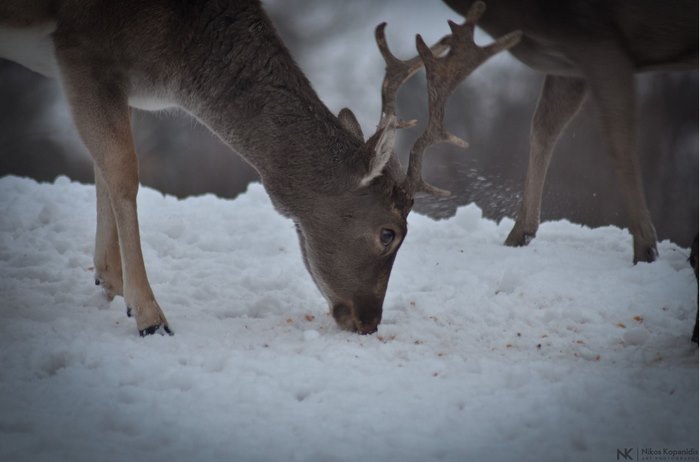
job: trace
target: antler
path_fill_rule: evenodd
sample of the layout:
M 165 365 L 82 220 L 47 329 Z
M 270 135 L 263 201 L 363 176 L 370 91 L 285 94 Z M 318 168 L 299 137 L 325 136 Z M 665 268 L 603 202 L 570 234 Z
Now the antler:
M 410 198 L 420 191 L 439 196 L 448 196 L 450 192 L 430 185 L 422 179 L 422 160 L 424 152 L 430 145 L 441 142 L 448 142 L 463 148 L 468 146 L 466 142 L 447 131 L 444 126 L 444 113 L 447 100 L 458 84 L 490 57 L 517 44 L 523 34 L 519 31 L 512 32 L 481 48 L 473 42 L 475 24 L 487 7 L 479 0 L 469 9 L 463 26 L 448 20 L 453 35 L 448 37 L 449 51 L 444 57 L 438 57 L 425 43 L 420 35 L 416 35 L 416 46 L 421 60 L 426 67 L 429 110 L 429 120 L 426 128 L 416 141 L 411 150 L 408 169 L 404 185 L 404 189 Z M 395 98 L 395 88 L 385 79 L 382 91 L 383 105 L 386 104 L 385 111 L 394 110 L 393 100 L 388 103 L 384 101 L 385 93 Z M 393 57 L 380 42 L 380 49 L 387 62 L 387 76 L 390 70 L 388 55 Z M 405 63 L 411 74 L 421 67 L 412 60 Z M 392 86 L 392 93 L 384 88 Z M 437 44 L 444 46 L 443 39 Z
M 393 117 L 396 117 L 396 95 L 401 85 L 423 67 L 423 62 L 419 55 L 409 60 L 401 60 L 395 57 L 389 49 L 385 35 L 385 28 L 388 23 L 384 22 L 375 27 L 375 38 L 379 49 L 385 61 L 386 65 L 385 76 L 383 81 L 381 94 L 382 98 L 382 112 L 379 124 L 380 129 L 388 123 L 393 122 Z M 431 52 L 437 55 L 442 54 L 447 49 L 450 36 L 445 36 L 430 48 Z M 411 127 L 416 124 L 417 120 L 397 121 L 397 128 L 402 128 Z

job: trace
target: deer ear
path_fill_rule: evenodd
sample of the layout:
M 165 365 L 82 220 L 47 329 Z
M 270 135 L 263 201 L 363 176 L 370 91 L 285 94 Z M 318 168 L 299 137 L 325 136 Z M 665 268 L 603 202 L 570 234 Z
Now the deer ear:
M 387 163 L 392 157 L 397 125 L 396 118 L 391 115 L 379 130 L 367 141 L 366 145 L 369 149 L 370 153 L 370 159 L 367 173 L 360 182 L 361 187 L 368 185 L 374 178 L 381 175 L 383 170 Z
M 352 134 L 361 141 L 364 141 L 364 136 L 361 129 L 360 125 L 355 116 L 353 112 L 349 108 L 345 107 L 341 109 L 338 115 L 338 119 L 342 127 L 349 131 Z

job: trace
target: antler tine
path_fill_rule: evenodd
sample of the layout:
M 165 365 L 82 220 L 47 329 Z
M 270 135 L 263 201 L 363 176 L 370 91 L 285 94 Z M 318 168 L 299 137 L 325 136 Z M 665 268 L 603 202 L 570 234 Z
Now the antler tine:
M 426 128 L 416 141 L 411 150 L 405 188 L 411 197 L 418 192 L 424 192 L 438 196 L 449 196 L 449 192 L 430 185 L 422 179 L 422 160 L 424 152 L 430 145 L 441 142 L 448 142 L 463 148 L 469 146 L 466 142 L 446 130 L 444 126 L 444 113 L 447 100 L 458 84 L 486 60 L 497 53 L 513 46 L 518 43 L 522 35 L 520 31 L 511 32 L 485 47 L 480 47 L 473 42 L 475 24 L 485 10 L 485 3 L 478 1 L 469 10 L 464 24 L 458 25 L 451 21 L 447 21 L 452 31 L 449 42 L 449 52 L 443 57 L 435 56 L 427 46 L 420 35 L 416 35 L 416 47 L 426 68 L 429 110 L 429 120 Z
M 386 69 L 381 91 L 382 99 L 382 112 L 380 120 L 379 127 L 383 127 L 390 116 L 396 116 L 396 95 L 400 86 L 420 69 L 423 65 L 422 59 L 418 56 L 408 60 L 401 60 L 395 57 L 389 49 L 385 34 L 385 30 L 387 23 L 383 22 L 376 27 L 375 32 L 375 37 L 379 50 L 385 61 L 386 65 Z M 430 48 L 432 52 L 438 55 L 442 54 L 448 47 L 449 36 L 445 36 Z M 413 127 L 416 123 L 415 119 L 407 121 L 398 121 L 397 128 Z

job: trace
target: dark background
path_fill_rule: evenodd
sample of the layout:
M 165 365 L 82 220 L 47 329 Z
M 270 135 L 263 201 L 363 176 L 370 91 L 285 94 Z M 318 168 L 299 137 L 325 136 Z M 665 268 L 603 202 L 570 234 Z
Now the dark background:
M 451 216 L 457 206 L 475 201 L 489 218 L 515 217 L 527 164 L 529 126 L 543 77 L 504 54 L 495 65 L 488 63 L 460 86 L 449 103 L 446 122 L 451 131 L 469 141 L 470 147 L 466 152 L 447 145 L 433 147 L 426 156 L 425 175 L 431 183 L 452 191 L 454 196 L 443 200 L 428 198 L 419 201 L 416 210 L 437 218 Z M 282 37 L 323 98 L 336 113 L 340 107 L 337 99 L 354 105 L 365 131 L 374 121 L 368 118 L 367 99 L 379 108 L 379 90 L 383 63 L 371 40 L 371 29 L 383 19 L 401 25 L 400 9 L 410 30 L 414 15 L 409 15 L 411 3 L 391 1 L 378 6 L 373 2 L 269 1 L 265 4 Z M 698 72 L 641 75 L 637 78 L 638 110 L 638 147 L 648 202 L 660 241 L 666 238 L 688 247 L 698 230 Z M 0 176 L 14 174 L 51 182 L 59 174 L 81 182 L 93 182 L 90 158 L 74 131 L 57 81 L 47 79 L 0 58 Z M 134 110 L 133 122 L 143 184 L 180 197 L 208 193 L 231 199 L 245 190 L 247 183 L 256 180 L 256 172 L 191 117 L 179 112 L 151 113 Z M 565 219 L 590 226 L 613 225 L 626 226 L 623 203 L 601 135 L 594 109 L 588 102 L 558 143 L 546 184 L 542 210 L 542 220 Z M 426 99 L 423 73 L 406 83 L 399 95 L 399 114 L 404 118 L 426 119 Z M 402 131 L 396 150 L 404 160 L 422 125 Z M 444 19 L 459 19 L 438 1 L 429 13 Z M 311 29 L 307 24 L 311 12 L 320 18 Z M 358 72 L 368 80 L 366 85 L 354 77 Z M 332 62 L 321 51 L 334 58 Z

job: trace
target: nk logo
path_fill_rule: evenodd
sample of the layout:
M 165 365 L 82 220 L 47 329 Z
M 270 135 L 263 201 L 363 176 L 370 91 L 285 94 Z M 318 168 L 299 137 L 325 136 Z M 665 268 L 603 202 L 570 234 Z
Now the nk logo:
M 621 449 L 617 449 L 617 460 L 634 460 L 632 454 L 634 448 L 625 448 Z

